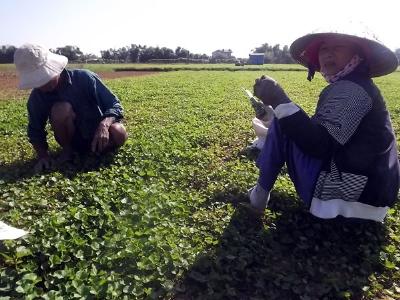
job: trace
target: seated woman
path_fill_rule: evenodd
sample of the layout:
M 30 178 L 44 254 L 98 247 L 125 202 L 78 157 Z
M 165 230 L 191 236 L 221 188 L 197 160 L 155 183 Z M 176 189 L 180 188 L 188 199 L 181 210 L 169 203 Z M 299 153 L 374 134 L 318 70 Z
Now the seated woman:
M 399 189 L 400 173 L 396 141 L 391 122 L 383 97 L 371 78 L 388 74 L 397 69 L 398 62 L 394 53 L 382 44 L 372 39 L 341 33 L 324 32 L 306 35 L 294 41 L 290 48 L 292 57 L 309 70 L 308 79 L 311 80 L 315 71 L 319 71 L 329 84 L 320 94 L 314 116 L 310 117 L 296 104 L 290 100 L 284 91 L 274 79 L 264 76 L 256 80 L 253 93 L 266 105 L 271 105 L 275 113 L 275 117 L 268 131 L 267 140 L 257 160 L 257 165 L 260 170 L 258 182 L 250 191 L 250 205 L 257 213 L 263 213 L 269 200 L 271 191 L 281 169 L 286 162 L 289 174 L 299 196 L 309 207 L 311 213 L 320 218 L 334 218 L 338 216 L 371 220 L 383 222 L 388 210 L 396 201 Z

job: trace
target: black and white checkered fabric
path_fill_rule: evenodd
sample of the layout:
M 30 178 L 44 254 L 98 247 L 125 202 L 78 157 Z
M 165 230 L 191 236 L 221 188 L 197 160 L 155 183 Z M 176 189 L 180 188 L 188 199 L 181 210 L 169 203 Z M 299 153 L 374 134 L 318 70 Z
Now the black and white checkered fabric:
M 313 120 L 325 127 L 329 133 L 339 144 L 343 145 L 347 143 L 356 131 L 360 123 L 364 117 L 372 108 L 372 99 L 362 87 L 350 81 L 342 80 L 330 85 L 322 91 Z M 318 179 L 313 196 L 321 200 L 340 199 L 347 201 L 353 202 L 358 200 L 368 180 L 366 176 L 348 173 L 340 172 L 332 159 L 330 168 L 330 172 L 321 172 Z
M 356 130 L 364 116 L 372 109 L 372 100 L 366 91 L 359 85 L 350 81 L 343 80 L 332 84 L 325 88 L 322 92 L 313 119 L 326 128 L 330 135 L 339 143 L 343 145 L 349 140 Z
M 322 171 L 319 176 L 313 196 L 321 200 L 341 199 L 347 201 L 354 202 L 358 200 L 366 184 L 368 179 L 366 176 L 353 174 L 344 172 L 340 173 L 340 179 L 334 178 L 333 173 L 329 173 Z

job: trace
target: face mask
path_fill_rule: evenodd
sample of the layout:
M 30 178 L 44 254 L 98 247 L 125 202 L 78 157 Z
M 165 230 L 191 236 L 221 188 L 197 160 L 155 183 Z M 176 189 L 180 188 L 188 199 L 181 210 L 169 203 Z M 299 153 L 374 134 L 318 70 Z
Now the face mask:
M 334 75 L 325 75 L 322 69 L 321 72 L 322 75 L 328 83 L 333 83 L 352 72 L 360 63 L 362 60 L 362 58 L 361 58 L 356 54 L 344 68 L 336 74 Z

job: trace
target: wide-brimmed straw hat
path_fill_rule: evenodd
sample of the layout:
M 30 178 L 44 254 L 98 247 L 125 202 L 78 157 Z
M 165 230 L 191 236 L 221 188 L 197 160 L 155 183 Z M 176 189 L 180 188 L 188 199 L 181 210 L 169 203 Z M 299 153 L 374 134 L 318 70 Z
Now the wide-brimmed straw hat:
M 331 31 L 327 30 L 317 30 L 317 31 L 299 38 L 294 41 L 290 47 L 290 53 L 295 60 L 312 71 L 320 71 L 320 67 L 318 57 L 318 52 L 321 45 L 324 41 L 334 38 L 343 38 L 348 40 L 356 45 L 360 48 L 369 68 L 369 73 L 370 77 L 376 77 L 388 74 L 396 70 L 398 66 L 398 60 L 394 52 L 381 43 L 376 37 L 376 36 L 365 30 L 353 33 L 342 30 Z
M 67 57 L 53 53 L 40 45 L 30 44 L 24 44 L 14 52 L 14 60 L 19 78 L 19 89 L 29 89 L 41 87 L 47 83 L 62 72 L 68 62 Z

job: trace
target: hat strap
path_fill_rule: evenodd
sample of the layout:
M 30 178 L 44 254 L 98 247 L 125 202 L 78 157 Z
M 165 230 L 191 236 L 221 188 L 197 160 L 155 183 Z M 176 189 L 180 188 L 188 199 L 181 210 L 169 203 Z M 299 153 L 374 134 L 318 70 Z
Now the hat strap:
M 315 68 L 314 66 L 310 64 L 309 66 L 308 64 L 308 71 L 307 80 L 310 81 L 314 78 L 315 72 Z

